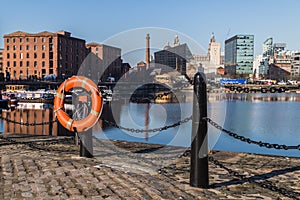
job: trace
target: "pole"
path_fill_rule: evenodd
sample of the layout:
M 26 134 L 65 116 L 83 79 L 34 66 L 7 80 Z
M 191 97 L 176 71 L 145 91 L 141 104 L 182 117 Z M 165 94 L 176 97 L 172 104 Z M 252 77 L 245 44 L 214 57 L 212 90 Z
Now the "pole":
M 88 129 L 90 130 L 83 131 L 79 133 L 75 127 L 74 129 L 75 133 L 75 140 L 76 142 L 78 138 L 76 138 L 78 135 L 79 137 L 80 151 L 79 153 L 80 157 L 92 158 L 93 156 L 93 143 L 92 132 L 92 128 Z M 75 113 L 77 114 L 73 115 L 73 117 L 74 119 L 79 120 L 86 117 L 88 114 L 88 106 L 87 102 L 80 102 L 78 97 L 75 101 L 75 105 L 77 105 L 76 111 Z
M 209 187 L 208 166 L 208 149 L 207 126 L 207 121 L 203 118 L 207 117 L 207 98 L 205 77 L 204 73 L 197 72 L 194 77 L 194 90 L 193 109 L 192 132 L 191 158 L 190 171 L 190 185 L 194 187 L 207 188 Z
M 54 123 L 52 122 L 53 118 L 53 113 L 54 115 L 53 110 L 53 108 L 49 109 L 49 122 L 50 120 L 49 127 L 49 136 L 52 136 L 53 134 L 53 129 Z M 57 128 L 58 130 L 58 126 L 57 124 Z M 58 120 L 57 123 L 59 123 Z
M 92 158 L 93 156 L 93 147 L 92 132 L 92 128 L 91 128 L 88 130 L 80 133 L 80 157 Z

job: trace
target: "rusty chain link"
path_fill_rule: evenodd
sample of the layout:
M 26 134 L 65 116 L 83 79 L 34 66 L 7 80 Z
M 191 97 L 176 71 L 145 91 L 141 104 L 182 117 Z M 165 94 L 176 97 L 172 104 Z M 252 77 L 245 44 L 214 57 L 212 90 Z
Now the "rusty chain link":
M 146 130 L 144 129 L 136 129 L 124 127 L 113 122 L 103 119 L 102 120 L 112 126 L 116 128 L 128 131 L 134 133 L 145 133 L 154 132 L 158 132 L 166 130 L 170 128 L 174 128 L 181 125 L 182 124 L 189 122 L 192 118 L 192 116 L 188 117 L 171 125 L 168 125 L 163 127 Z
M 208 118 L 204 118 L 207 122 L 217 129 L 240 141 L 245 142 L 249 144 L 254 144 L 260 146 L 260 147 L 271 148 L 279 150 L 283 149 L 284 150 L 300 150 L 300 144 L 295 146 L 293 146 L 282 144 L 274 144 L 260 141 L 256 141 L 251 139 L 237 134 L 231 131 L 225 129 L 217 123 L 212 120 L 213 119 Z
M 295 199 L 299 199 L 300 198 L 296 198 L 300 195 L 300 193 L 285 189 L 286 188 L 281 188 L 277 186 L 272 182 L 268 180 L 265 180 L 261 182 L 256 181 L 250 177 L 246 177 L 248 176 L 242 174 L 227 167 L 223 164 L 210 155 L 208 158 L 210 162 L 211 162 L 217 166 L 225 170 L 229 173 L 229 175 L 239 178 L 240 180 L 244 180 L 250 183 L 253 183 L 263 188 L 265 188 L 275 192 L 277 192 L 287 197 Z

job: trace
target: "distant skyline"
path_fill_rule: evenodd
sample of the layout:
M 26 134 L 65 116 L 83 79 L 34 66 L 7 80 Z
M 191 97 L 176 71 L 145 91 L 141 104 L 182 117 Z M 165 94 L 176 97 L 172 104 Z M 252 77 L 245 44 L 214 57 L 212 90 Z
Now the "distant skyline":
M 60 30 L 65 30 L 71 32 L 73 36 L 85 39 L 87 43 L 93 41 L 101 43 L 112 36 L 131 29 L 147 27 L 157 27 L 175 30 L 192 38 L 207 51 L 210 35 L 214 32 L 216 40 L 221 43 L 222 52 L 224 49 L 224 44 L 225 40 L 237 34 L 253 34 L 255 38 L 255 55 L 262 54 L 262 43 L 269 37 L 273 37 L 274 43 L 286 43 L 289 50 L 300 50 L 300 27 L 298 26 L 300 17 L 299 6 L 300 8 L 300 1 L 296 0 L 279 1 L 275 0 L 255 0 L 249 1 L 227 0 L 203 1 L 196 0 L 192 1 L 153 0 L 149 1 L 130 0 L 126 1 L 119 0 L 103 1 L 91 0 L 87 1 L 71 0 L 60 1 L 56 0 L 48 1 L 38 1 L 32 0 L 20 1 L 9 0 L 1 2 L 0 23 L 0 47 L 3 48 L 3 35 L 9 33 L 16 31 L 23 31 L 33 33 L 47 30 L 53 32 Z M 163 41 L 155 46 L 162 48 L 168 40 L 171 44 L 175 35 L 173 35 Z M 140 38 L 131 38 L 131 41 L 135 39 L 145 41 L 145 35 Z M 162 40 L 151 36 L 151 44 L 155 42 L 155 39 Z M 119 47 L 123 49 L 123 45 L 114 45 Z

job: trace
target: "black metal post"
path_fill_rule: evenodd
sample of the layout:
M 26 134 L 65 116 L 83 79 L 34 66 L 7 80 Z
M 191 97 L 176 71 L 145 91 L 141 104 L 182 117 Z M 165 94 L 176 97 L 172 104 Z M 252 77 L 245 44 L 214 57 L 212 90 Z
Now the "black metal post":
M 197 72 L 194 77 L 194 89 L 193 110 L 192 133 L 191 155 L 190 174 L 190 185 L 194 187 L 207 188 L 209 187 L 208 166 L 208 148 L 207 125 L 207 121 L 203 118 L 207 117 L 207 98 L 205 77 L 206 76 L 202 73 Z
M 84 157 L 91 158 L 93 157 L 93 147 L 92 132 L 92 128 L 91 128 L 88 130 L 80 133 L 80 157 Z
M 53 129 L 54 123 L 52 122 L 53 118 L 53 113 L 54 115 L 52 107 L 50 110 L 49 108 L 49 122 L 50 120 L 49 127 L 49 136 L 52 136 L 53 134 Z M 57 131 L 59 131 L 58 126 L 57 124 Z M 57 123 L 59 123 L 58 120 Z M 59 135 L 59 133 L 56 134 Z

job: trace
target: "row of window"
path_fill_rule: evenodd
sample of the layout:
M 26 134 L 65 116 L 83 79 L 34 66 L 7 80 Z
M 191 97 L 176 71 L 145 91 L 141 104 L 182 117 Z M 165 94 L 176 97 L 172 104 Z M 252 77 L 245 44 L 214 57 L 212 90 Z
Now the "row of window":
M 58 40 L 59 44 L 66 45 L 68 45 L 78 47 L 84 48 L 85 47 L 85 43 L 83 42 L 79 42 L 76 40 L 69 39 L 59 38 Z
M 299 74 L 300 73 L 296 72 L 291 75 L 294 75 L 295 76 Z
M 18 39 L 20 43 L 23 43 L 25 40 L 28 44 L 29 43 L 31 38 L 6 38 L 6 40 L 7 44 L 11 43 L 11 39 L 12 41 L 12 43 L 16 43 Z M 70 44 L 72 46 L 73 44 L 76 48 L 77 47 L 79 46 L 77 41 L 68 40 L 64 40 L 62 37 L 60 40 L 59 38 L 59 44 L 66 44 L 66 45 Z M 45 43 L 46 42 L 46 38 L 42 38 L 34 37 L 33 39 L 34 43 L 38 43 L 39 39 L 43 40 L 42 41 L 42 43 Z M 47 38 L 49 39 L 49 43 L 52 44 L 53 40 L 52 38 Z M 86 44 L 82 43 L 81 47 L 84 47 L 85 45 Z M 98 51 L 98 47 L 97 50 L 95 51 Z
M 41 72 L 37 70 L 32 71 L 34 72 L 34 75 L 38 75 L 39 73 L 39 76 Z M 17 71 L 15 70 L 14 69 L 13 74 L 14 78 L 17 78 Z M 23 72 L 21 69 L 19 73 L 21 78 L 24 78 Z M 42 75 L 46 75 L 46 69 L 42 69 Z M 49 71 L 49 74 L 53 74 L 53 70 L 51 68 Z M 25 75 L 26 77 L 26 73 L 28 77 L 29 76 L 29 72 L 27 70 Z
M 74 48 L 67 46 L 59 46 L 58 49 L 59 47 L 59 52 L 64 52 L 68 53 L 71 52 L 69 53 L 81 54 L 81 55 L 86 53 L 86 51 L 84 50 L 82 50 L 78 48 Z
M 18 39 L 21 44 L 23 41 L 30 42 L 30 40 L 31 38 L 8 38 L 7 37 L 6 42 L 9 43 L 12 41 L 12 43 L 16 43 L 17 41 L 17 39 Z M 40 38 L 36 37 L 33 38 L 34 43 L 37 43 Z M 46 38 L 41 38 L 42 43 L 45 43 L 46 42 Z M 53 39 L 52 41 L 52 38 L 48 38 L 50 44 L 51 42 L 52 44 Z
M 238 50 L 252 50 L 253 52 L 253 47 L 251 48 L 247 47 L 241 48 L 240 49 L 238 45 L 236 48 Z
M 15 45 L 11 46 L 7 46 L 6 48 L 9 52 L 10 48 L 11 48 L 15 51 L 19 49 L 21 51 L 23 50 L 23 46 L 21 44 L 19 47 Z M 69 52 L 73 53 L 73 48 L 69 48 L 67 45 L 64 50 L 66 52 L 71 51 Z M 50 52 L 53 51 L 53 46 L 51 43 L 49 46 L 49 50 Z M 33 46 L 34 51 L 36 51 L 40 48 L 36 45 Z M 45 51 L 46 49 L 46 45 L 42 45 L 41 48 L 42 51 Z M 27 44 L 25 48 L 27 51 L 30 50 L 30 46 L 28 45 Z M 62 46 L 59 46 L 59 50 L 62 51 Z M 79 54 L 79 49 L 76 49 L 76 53 Z M 82 53 L 81 50 L 80 52 Z
M 17 54 L 16 53 L 11 54 L 14 56 L 12 57 L 15 59 L 17 58 Z M 33 55 L 33 58 L 37 58 L 38 56 L 37 52 L 36 54 L 35 52 Z M 23 59 L 23 53 L 20 53 L 19 56 L 20 59 Z M 53 59 L 53 53 L 50 53 L 49 55 L 50 59 Z M 9 53 L 7 53 L 7 59 L 10 59 L 10 55 L 12 55 Z M 26 58 L 30 58 L 30 54 L 28 53 L 26 53 Z M 45 53 L 40 54 L 42 55 L 42 59 L 46 58 L 45 57 Z
M 73 63 L 67 63 L 66 61 L 64 67 L 62 63 L 59 64 L 59 68 L 68 69 L 68 68 L 72 69 L 77 66 L 79 66 Z
M 236 68 L 236 70 L 244 71 L 251 70 L 252 72 L 253 68 L 251 67 L 245 67 L 243 68 L 239 66 L 239 67 Z
M 34 61 L 33 64 L 34 67 L 38 67 L 38 62 L 36 61 Z M 26 61 L 26 67 L 30 67 L 30 61 Z M 53 67 L 53 63 L 51 60 L 49 63 L 49 67 L 51 68 Z M 13 67 L 17 67 L 17 62 L 15 61 L 13 61 Z M 20 61 L 19 63 L 19 67 L 23 67 L 23 61 Z M 45 61 L 42 61 L 42 67 L 45 67 L 46 65 Z M 7 67 L 10 67 L 10 63 L 8 60 L 7 65 Z
M 21 44 L 18 48 L 16 45 L 13 45 L 12 48 L 15 52 L 17 49 L 22 50 L 23 50 L 23 46 Z M 49 51 L 52 51 L 53 50 L 53 46 L 51 43 L 49 46 Z M 37 51 L 38 50 L 38 46 L 36 45 L 33 46 L 34 51 Z M 41 48 L 43 51 L 46 50 L 46 45 L 42 45 Z M 30 50 L 30 46 L 28 45 L 26 45 L 26 50 Z M 10 50 L 10 46 L 7 45 L 7 48 L 5 48 L 9 51 Z
M 72 61 L 77 63 L 79 62 L 79 58 L 78 56 L 74 57 L 76 56 L 71 57 L 73 56 L 70 57 L 71 61 L 72 63 Z M 53 59 L 53 54 L 54 53 L 50 52 L 49 57 L 50 60 Z M 38 54 L 36 53 L 34 53 L 33 56 L 34 59 L 37 59 L 38 58 Z M 13 58 L 12 56 L 13 59 L 17 59 L 17 54 L 15 53 L 12 54 Z M 20 53 L 19 56 L 20 59 L 23 59 L 24 58 L 23 53 Z M 26 53 L 26 58 L 28 59 L 30 58 L 30 54 L 28 53 Z M 65 55 L 65 60 L 69 61 L 69 56 L 67 55 Z M 11 54 L 9 53 L 7 53 L 7 59 L 10 59 Z M 44 58 L 45 60 L 45 55 L 47 54 L 43 53 L 41 55 L 43 60 Z M 60 54 L 60 60 L 64 59 L 62 58 L 62 54 Z

